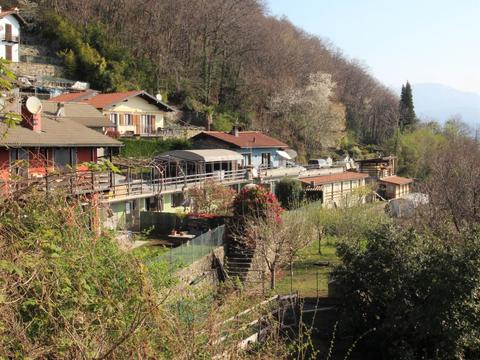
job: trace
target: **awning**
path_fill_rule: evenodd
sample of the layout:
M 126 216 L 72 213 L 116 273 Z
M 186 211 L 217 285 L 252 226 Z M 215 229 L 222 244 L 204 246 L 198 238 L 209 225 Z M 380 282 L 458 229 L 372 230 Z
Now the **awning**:
M 276 151 L 279 156 L 287 160 L 292 160 L 292 159 L 288 153 L 282 150 L 278 150 Z
M 290 148 L 288 148 L 284 150 L 291 158 L 291 159 L 295 159 L 298 155 L 296 151 Z
M 218 162 L 223 161 L 227 162 L 234 161 L 239 161 L 243 160 L 243 156 L 235 151 L 224 149 L 201 149 L 199 150 L 175 150 L 164 153 L 159 156 L 159 158 L 166 158 L 168 157 L 180 160 L 187 161 L 210 162 Z

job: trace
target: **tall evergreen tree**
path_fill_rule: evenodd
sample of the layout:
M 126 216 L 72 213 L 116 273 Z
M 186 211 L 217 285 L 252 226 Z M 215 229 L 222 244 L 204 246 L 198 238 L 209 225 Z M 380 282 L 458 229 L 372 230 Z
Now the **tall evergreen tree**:
M 412 89 L 410 83 L 407 81 L 406 85 L 402 85 L 399 108 L 400 116 L 399 125 L 401 130 L 404 130 L 406 128 L 414 126 L 417 122 L 416 115 L 414 109 Z

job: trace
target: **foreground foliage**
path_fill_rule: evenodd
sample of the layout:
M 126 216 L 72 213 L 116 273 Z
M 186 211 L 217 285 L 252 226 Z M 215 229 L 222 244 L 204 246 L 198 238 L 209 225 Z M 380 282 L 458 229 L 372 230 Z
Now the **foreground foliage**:
M 261 301 L 257 295 L 236 292 L 227 284 L 217 289 L 204 286 L 197 289 L 190 287 L 175 292 L 170 287 L 167 268 L 144 266 L 143 262 L 154 256 L 141 251 L 130 253 L 122 252 L 108 233 L 100 235 L 90 230 L 92 209 L 83 207 L 80 202 L 42 193 L 28 190 L 11 198 L 2 198 L 0 210 L 0 355 L 5 358 L 92 359 L 195 359 L 207 359 L 227 351 L 235 358 L 241 359 L 248 355 L 234 350 L 235 344 L 245 336 L 247 328 L 241 329 L 242 325 L 256 319 L 267 310 L 260 306 L 246 316 L 225 320 Z M 280 343 L 275 343 L 274 351 L 279 359 L 286 354 Z M 263 358 L 265 351 L 260 346 L 253 358 Z
M 0 205 L 0 245 L 2 249 L 0 256 L 0 314 L 1 320 L 0 353 L 9 357 L 52 358 L 96 358 L 115 357 L 119 354 L 151 356 L 153 349 L 149 340 L 147 323 L 154 317 L 158 304 L 142 266 L 134 257 L 120 251 L 109 235 L 99 236 L 89 230 L 90 217 L 76 201 L 70 203 L 59 197 L 50 197 L 46 199 L 44 194 L 29 192 L 16 199 L 6 199 Z
M 343 264 L 336 269 L 334 276 L 344 295 L 345 318 L 349 328 L 359 335 L 368 332 L 372 332 L 364 339 L 365 350 L 364 359 L 380 359 L 479 359 L 480 352 L 480 235 L 478 231 L 468 236 L 468 241 L 460 243 L 446 243 L 442 238 L 427 238 L 412 231 L 400 231 L 390 226 L 385 226 L 371 234 L 365 243 L 345 242 L 339 246 L 338 251 Z

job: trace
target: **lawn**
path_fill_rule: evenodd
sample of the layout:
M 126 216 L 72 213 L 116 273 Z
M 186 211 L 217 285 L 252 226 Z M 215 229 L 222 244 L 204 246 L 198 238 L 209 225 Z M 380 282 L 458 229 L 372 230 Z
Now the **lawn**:
M 318 242 L 313 242 L 303 249 L 299 253 L 293 267 L 293 280 L 291 283 L 289 268 L 285 268 L 278 280 L 276 291 L 279 294 L 287 294 L 298 291 L 299 295 L 305 297 L 327 296 L 328 288 L 328 277 L 334 265 L 338 263 L 339 259 L 336 255 L 336 249 L 335 247 L 336 237 L 329 237 L 322 241 L 321 254 L 318 251 Z M 329 262 L 329 266 L 320 266 L 319 262 Z
M 132 252 L 134 255 L 140 259 L 145 262 L 150 261 L 166 253 L 169 249 L 165 246 L 153 245 L 154 246 L 147 244 L 140 247 L 133 249 Z

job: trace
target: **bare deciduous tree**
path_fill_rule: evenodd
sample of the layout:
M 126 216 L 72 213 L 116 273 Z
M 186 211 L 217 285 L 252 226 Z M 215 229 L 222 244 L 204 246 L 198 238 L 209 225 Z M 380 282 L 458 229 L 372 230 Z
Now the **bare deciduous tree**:
M 270 286 L 273 290 L 276 286 L 276 277 L 278 269 L 286 265 L 290 265 L 290 271 L 293 271 L 293 263 L 299 251 L 305 247 L 313 238 L 313 228 L 307 224 L 307 219 L 301 211 L 293 211 L 285 214 L 280 222 L 273 217 L 249 219 L 246 224 L 243 236 L 255 242 L 255 250 L 258 258 L 270 273 Z

